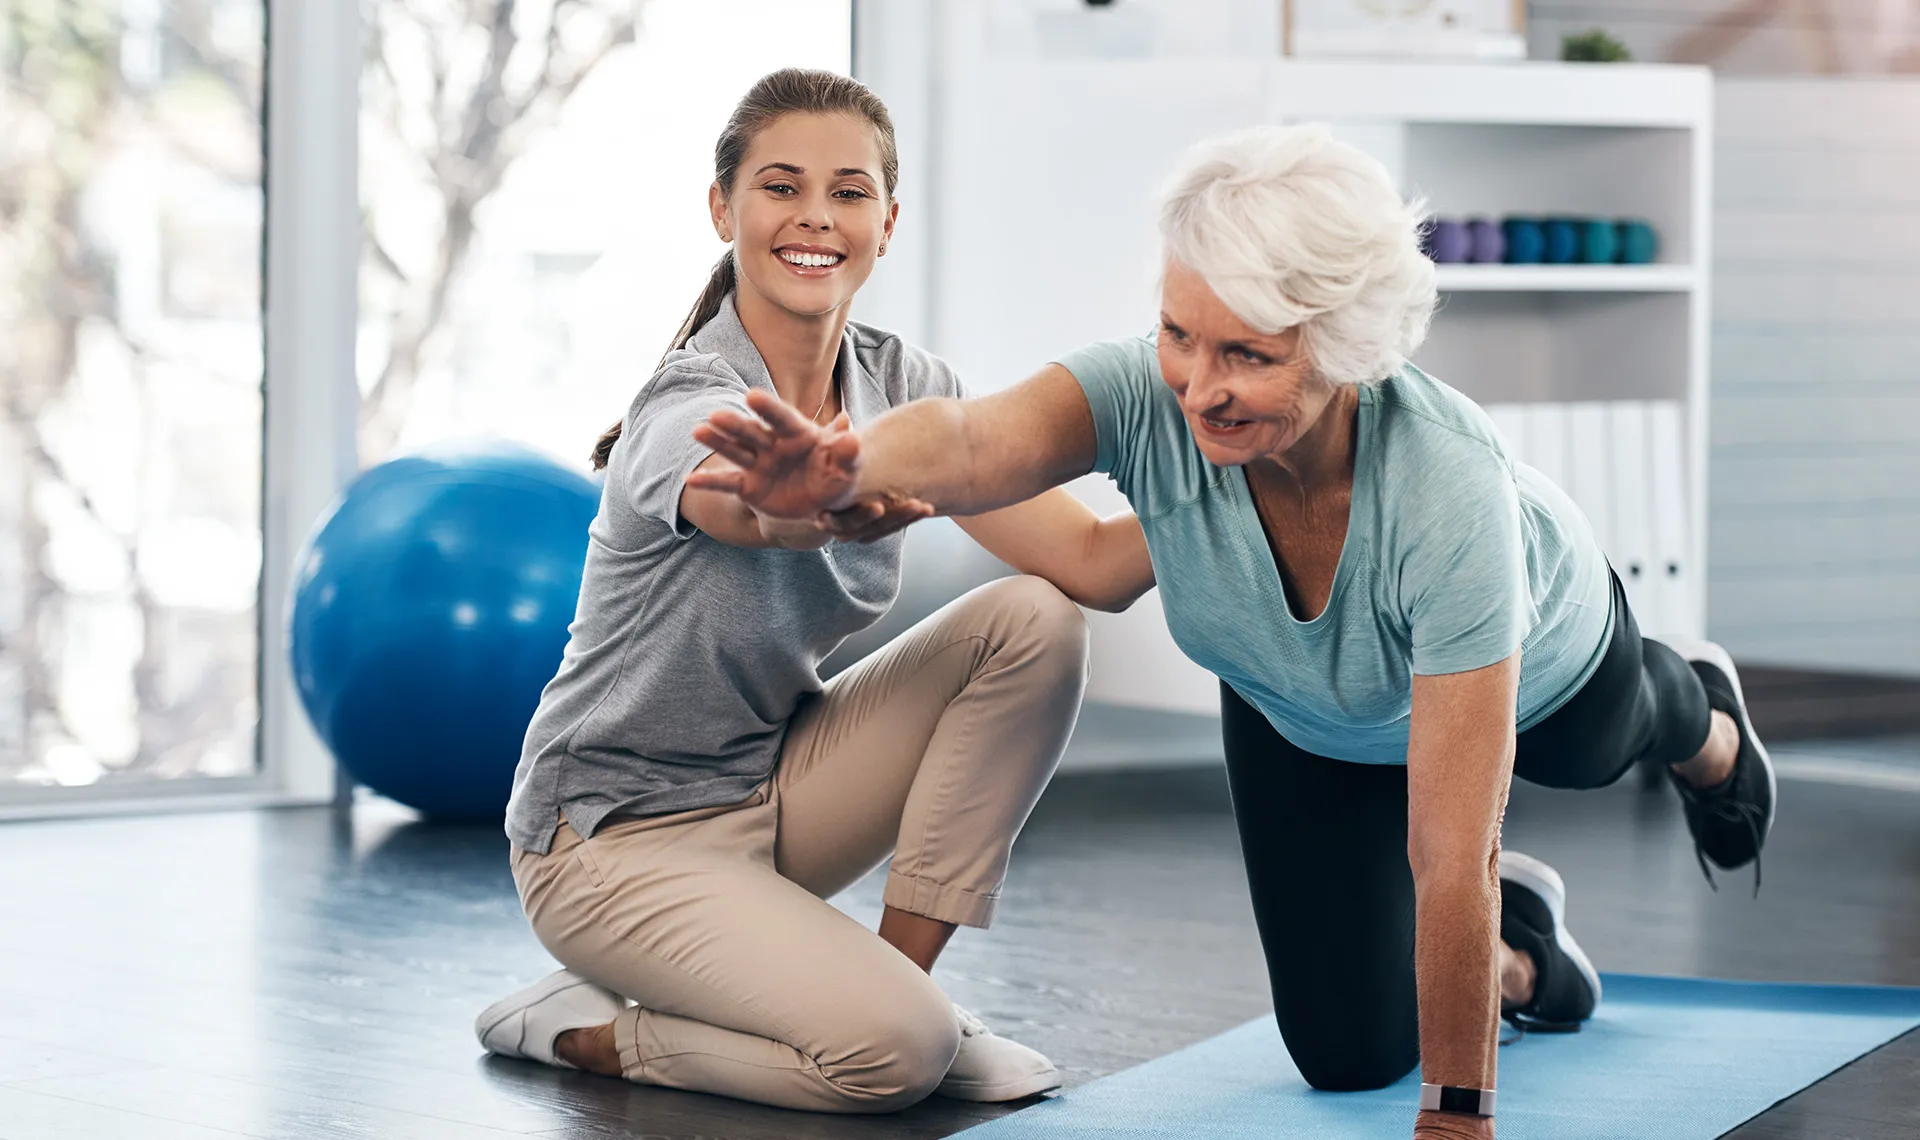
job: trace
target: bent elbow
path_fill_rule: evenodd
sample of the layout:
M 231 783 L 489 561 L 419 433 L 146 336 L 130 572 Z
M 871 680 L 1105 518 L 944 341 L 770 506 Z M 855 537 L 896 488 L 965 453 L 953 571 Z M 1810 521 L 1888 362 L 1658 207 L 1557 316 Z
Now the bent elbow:
M 1087 609 L 1107 613 L 1119 613 L 1127 610 L 1151 589 L 1150 583 L 1146 589 L 1112 588 L 1081 590 L 1062 588 L 1071 600 Z

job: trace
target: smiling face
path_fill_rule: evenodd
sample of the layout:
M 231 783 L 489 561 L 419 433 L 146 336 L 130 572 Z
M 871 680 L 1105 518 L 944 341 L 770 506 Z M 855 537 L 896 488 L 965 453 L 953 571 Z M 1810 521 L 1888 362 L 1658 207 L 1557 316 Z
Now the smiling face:
M 1316 423 L 1337 392 L 1337 387 L 1320 377 L 1302 350 L 1297 326 L 1272 335 L 1256 332 L 1232 313 L 1200 275 L 1170 257 L 1164 267 L 1158 358 L 1164 380 L 1176 394 L 1193 435 L 1205 458 L 1219 466 L 1234 466 L 1285 454 Z
M 717 234 L 733 244 L 742 284 L 778 308 L 803 317 L 824 317 L 844 307 L 867 279 L 893 227 L 898 208 L 884 188 L 880 148 L 873 125 L 851 114 L 787 113 L 756 132 L 729 194 L 717 184 L 710 189 L 710 206 Z

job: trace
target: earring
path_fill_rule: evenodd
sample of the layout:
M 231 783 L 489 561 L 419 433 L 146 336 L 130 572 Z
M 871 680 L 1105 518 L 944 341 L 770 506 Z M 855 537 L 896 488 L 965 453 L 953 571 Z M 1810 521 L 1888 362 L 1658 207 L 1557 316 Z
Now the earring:
M 878 255 L 884 256 L 887 250 L 887 245 L 883 242 L 879 247 L 877 251 Z

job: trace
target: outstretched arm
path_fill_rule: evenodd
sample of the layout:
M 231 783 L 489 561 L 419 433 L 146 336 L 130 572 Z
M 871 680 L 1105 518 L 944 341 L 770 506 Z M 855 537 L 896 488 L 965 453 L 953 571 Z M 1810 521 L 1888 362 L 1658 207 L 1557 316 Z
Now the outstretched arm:
M 716 540 L 730 545 L 751 548 L 814 549 L 836 539 L 844 541 L 871 541 L 932 515 L 928 505 L 891 496 L 872 496 L 825 516 L 802 519 L 779 518 L 758 512 L 734 494 L 699 489 L 691 474 L 679 498 L 678 511 L 683 519 Z M 695 469 L 695 473 L 730 468 L 725 458 L 712 454 Z M 833 430 L 844 430 L 847 421 L 843 412 L 829 427 Z
M 1071 372 L 1051 364 L 1035 376 L 1003 392 L 973 400 L 921 399 L 891 410 L 857 432 L 823 429 L 772 394 L 758 389 L 747 396 L 752 415 L 722 409 L 694 430 L 697 439 L 736 466 L 702 469 L 688 479 L 689 488 L 733 493 L 762 514 L 805 519 L 878 494 L 924 502 L 938 514 L 975 515 L 1018 503 L 1091 470 L 1095 455 L 1095 432 L 1091 409 Z
M 1499 663 L 1466 673 L 1414 676 L 1408 760 L 1408 853 L 1415 883 L 1416 911 L 1415 953 L 1423 1081 L 1472 1088 L 1494 1088 L 1500 1000 L 1498 959 L 1500 898 L 1497 873 L 1500 828 L 1513 769 L 1520 656 L 1517 652 Z M 1492 1137 L 1492 1120 L 1422 1112 L 1417 1121 L 1415 1140 Z
M 1130 512 L 1104 519 L 1057 485 L 1092 469 L 1096 435 L 1091 410 L 1078 382 L 1063 366 L 1051 365 L 1012 389 L 976 400 L 925 399 L 895 408 L 856 433 L 818 426 L 771 394 L 757 391 L 747 397 L 754 416 L 723 410 L 695 429 L 696 438 L 736 466 L 706 466 L 689 479 L 690 494 L 727 493 L 763 516 L 816 519 L 824 511 L 857 511 L 875 495 L 905 506 L 890 515 L 906 521 L 920 507 L 948 515 L 990 552 L 1020 571 L 1046 578 L 1077 602 L 1095 609 L 1123 610 L 1155 583 L 1141 526 Z M 845 535 L 837 518 L 827 526 Z

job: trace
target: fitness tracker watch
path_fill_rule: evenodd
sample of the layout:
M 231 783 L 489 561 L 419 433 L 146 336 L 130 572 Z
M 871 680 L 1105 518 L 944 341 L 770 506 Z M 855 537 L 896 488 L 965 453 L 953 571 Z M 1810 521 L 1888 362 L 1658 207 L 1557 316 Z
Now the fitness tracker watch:
M 1425 1111 L 1437 1111 L 1486 1117 L 1493 1117 L 1496 1092 L 1492 1089 L 1475 1089 L 1422 1083 L 1419 1108 Z

